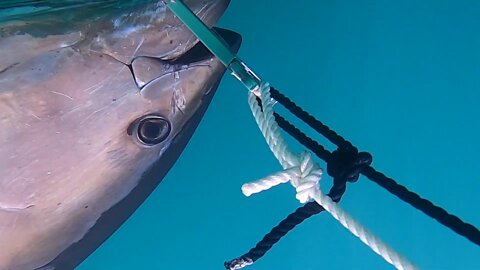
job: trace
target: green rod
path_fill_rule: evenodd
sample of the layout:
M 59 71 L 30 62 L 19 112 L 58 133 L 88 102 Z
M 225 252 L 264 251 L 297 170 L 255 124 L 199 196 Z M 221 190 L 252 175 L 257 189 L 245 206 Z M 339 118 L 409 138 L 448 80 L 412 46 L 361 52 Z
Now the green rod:
M 167 5 L 178 18 L 187 26 L 208 49 L 227 67 L 229 66 L 232 61 L 236 56 L 229 47 L 227 43 L 215 33 L 206 26 L 181 0 L 170 0 L 166 1 Z
M 247 67 L 245 63 L 239 59 L 226 42 L 217 34 L 206 26 L 185 4 L 182 0 L 164 0 L 168 7 L 192 32 L 232 73 L 232 74 L 250 90 L 252 91 L 256 89 L 260 86 L 261 80 L 251 69 Z

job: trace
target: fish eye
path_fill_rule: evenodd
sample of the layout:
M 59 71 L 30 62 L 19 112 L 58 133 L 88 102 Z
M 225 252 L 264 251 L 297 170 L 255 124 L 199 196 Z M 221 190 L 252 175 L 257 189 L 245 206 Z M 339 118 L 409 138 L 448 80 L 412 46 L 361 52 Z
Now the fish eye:
M 137 130 L 136 131 L 137 138 L 139 141 L 141 143 L 148 146 L 152 146 L 160 143 L 164 141 L 169 135 L 171 130 L 171 126 L 169 121 L 162 117 L 157 115 L 146 115 L 138 120 Z

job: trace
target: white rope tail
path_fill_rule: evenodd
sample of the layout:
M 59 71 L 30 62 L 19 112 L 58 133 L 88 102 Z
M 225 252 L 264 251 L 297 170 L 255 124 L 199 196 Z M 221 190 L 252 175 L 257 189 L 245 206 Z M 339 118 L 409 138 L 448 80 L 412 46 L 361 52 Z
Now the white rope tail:
M 262 109 L 258 104 L 256 98 L 258 97 L 252 92 L 249 93 L 248 102 L 257 124 L 266 140 L 270 149 L 283 168 L 283 171 L 277 173 L 242 186 L 242 192 L 247 196 L 263 191 L 267 190 L 279 184 L 290 182 L 296 190 L 297 194 L 296 197 L 301 203 L 305 203 L 311 200 L 315 201 L 327 211 L 346 228 L 374 251 L 398 269 L 416 269 L 414 265 L 405 259 L 357 222 L 320 190 L 319 184 L 322 174 L 322 170 L 313 160 L 310 153 L 304 152 L 299 155 L 294 154 L 288 147 L 280 132 L 273 114 L 273 102 L 270 96 L 270 87 L 268 83 L 263 82 L 259 89 L 262 102 Z

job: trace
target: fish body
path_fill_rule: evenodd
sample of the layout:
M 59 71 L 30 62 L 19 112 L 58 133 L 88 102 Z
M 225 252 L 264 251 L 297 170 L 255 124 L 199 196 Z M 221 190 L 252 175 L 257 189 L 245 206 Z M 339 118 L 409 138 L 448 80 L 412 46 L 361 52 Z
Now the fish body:
M 72 269 L 88 256 L 124 222 L 153 190 L 176 160 L 187 143 L 217 88 L 225 69 L 168 9 L 162 1 L 147 2 L 122 8 L 114 8 L 115 1 L 105 1 L 113 11 L 95 15 L 87 12 L 86 19 L 59 30 L 56 25 L 63 14 L 45 19 L 45 14 L 34 16 L 28 21 L 3 22 L 0 28 L 0 200 L 0 269 L 35 269 L 45 267 L 56 269 Z M 185 1 L 208 26 L 213 26 L 229 4 L 226 0 Z M 240 36 L 232 31 L 216 29 L 237 51 L 240 44 Z

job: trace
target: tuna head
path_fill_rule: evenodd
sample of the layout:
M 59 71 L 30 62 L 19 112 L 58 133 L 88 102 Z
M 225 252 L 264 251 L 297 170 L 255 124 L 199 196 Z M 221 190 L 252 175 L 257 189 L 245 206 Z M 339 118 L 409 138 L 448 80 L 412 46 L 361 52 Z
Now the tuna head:
M 191 33 L 159 2 L 86 23 L 80 39 L 72 44 L 58 42 L 62 36 L 70 37 L 73 32 L 51 35 L 36 36 L 28 31 L 2 38 L 2 53 L 18 56 L 0 72 L 0 176 L 0 269 L 33 269 L 46 265 L 72 246 L 78 245 L 98 224 L 100 218 L 142 183 L 141 178 L 154 164 L 167 170 L 171 164 L 158 163 L 170 151 L 189 123 L 205 106 L 205 101 L 210 98 L 225 70 L 221 63 L 193 38 Z M 225 0 L 192 1 L 193 9 L 211 26 L 228 5 Z M 124 221 L 127 215 L 106 225 L 101 237 L 78 249 L 84 253 L 77 257 L 68 254 L 74 261 L 68 265 L 75 266 L 90 253 Z M 39 51 L 18 53 L 15 44 L 5 45 L 19 35 L 41 45 Z M 240 44 L 240 36 L 230 31 L 216 29 L 237 51 Z

